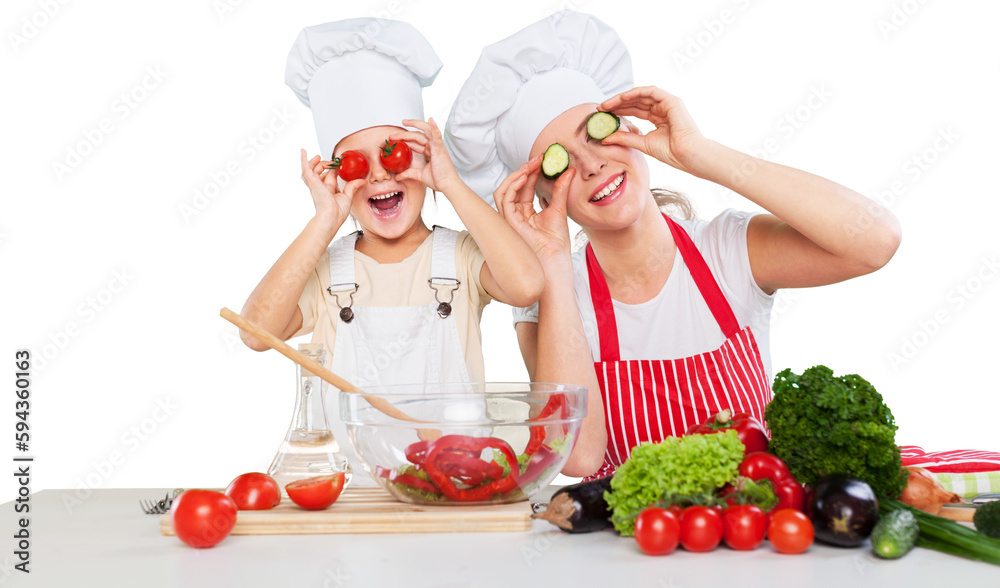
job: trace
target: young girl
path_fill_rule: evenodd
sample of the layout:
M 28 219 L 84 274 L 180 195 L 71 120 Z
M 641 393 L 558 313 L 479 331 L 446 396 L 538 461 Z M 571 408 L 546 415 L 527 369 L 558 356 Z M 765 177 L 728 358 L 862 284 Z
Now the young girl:
M 444 147 L 442 134 L 432 119 L 424 123 L 421 88 L 431 83 L 442 65 L 424 37 L 408 24 L 358 18 L 304 28 L 289 55 L 286 81 L 313 112 L 322 151 L 342 166 L 337 172 L 329 169 L 332 162 L 301 154 L 302 179 L 309 188 L 317 213 L 259 283 L 243 307 L 243 315 L 284 339 L 309 333 L 332 353 L 331 370 L 357 386 L 422 382 L 483 381 L 484 373 L 479 324 L 483 307 L 493 298 L 512 305 L 533 304 L 542 289 L 543 277 L 538 259 L 508 224 L 461 181 Z M 420 217 L 427 187 L 444 193 L 469 231 L 460 233 L 439 227 L 428 228 Z M 414 151 L 407 169 L 379 160 L 384 148 L 403 149 L 403 143 Z M 355 472 L 362 472 L 340 419 L 332 418 L 334 433 Z M 361 230 L 330 242 L 350 214 Z M 244 343 L 256 350 L 265 350 L 265 344 L 242 332 Z M 362 176 L 346 182 L 336 176 L 353 173 Z M 368 172 L 358 172 L 365 160 Z
M 502 214 L 533 248 L 544 268 L 545 286 L 534 317 L 529 313 L 516 317 L 518 336 L 529 372 L 535 380 L 579 383 L 590 387 L 589 413 L 564 473 L 579 476 L 609 476 L 637 444 L 678 434 L 724 407 L 750 413 L 763 422 L 763 408 L 770 399 L 769 316 L 775 290 L 779 288 L 821 286 L 875 271 L 892 257 L 900 241 L 900 228 L 892 213 L 852 190 L 811 174 L 748 156 L 704 137 L 679 99 L 655 87 L 632 88 L 629 54 L 615 32 L 594 17 L 563 11 L 487 48 L 469 79 L 492 78 L 499 84 L 516 84 L 517 91 L 498 93 L 458 121 L 454 109 L 447 129 L 458 161 L 481 161 L 460 171 L 472 185 L 500 184 L 493 195 Z M 733 190 L 771 213 L 757 215 L 729 210 L 710 221 L 674 220 L 660 212 L 644 155 Z M 645 136 L 624 119 L 620 128 L 602 140 L 588 134 L 588 120 L 598 111 L 645 119 L 657 127 Z M 543 154 L 557 142 L 566 152 L 565 171 L 554 180 L 539 174 Z M 590 242 L 585 248 L 571 255 L 567 215 L 582 227 Z M 517 169 L 501 182 L 492 169 Z M 474 87 L 467 83 L 455 102 L 460 105 Z M 533 210 L 534 192 L 541 198 L 542 212 Z

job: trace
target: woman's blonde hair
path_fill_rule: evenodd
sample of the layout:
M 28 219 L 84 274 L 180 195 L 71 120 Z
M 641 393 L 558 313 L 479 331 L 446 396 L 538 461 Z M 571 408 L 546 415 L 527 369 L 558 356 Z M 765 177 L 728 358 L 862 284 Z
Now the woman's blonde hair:
M 672 190 L 664 188 L 653 188 L 651 191 L 658 208 L 664 213 L 672 217 L 687 220 L 691 220 L 697 218 L 693 205 L 682 193 Z M 574 237 L 572 251 L 577 251 L 587 243 L 588 239 L 584 231 L 580 230 Z

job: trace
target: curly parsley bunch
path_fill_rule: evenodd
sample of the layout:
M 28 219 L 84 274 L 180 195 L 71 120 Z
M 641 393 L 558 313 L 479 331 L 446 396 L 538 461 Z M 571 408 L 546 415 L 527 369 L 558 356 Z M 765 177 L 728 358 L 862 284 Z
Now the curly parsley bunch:
M 877 494 L 898 498 L 906 485 L 907 475 L 902 468 L 900 453 L 894 439 L 896 428 L 893 416 L 882 397 L 869 382 L 857 375 L 834 376 L 832 370 L 824 366 L 815 366 L 798 375 L 787 369 L 777 374 L 773 385 L 774 397 L 765 410 L 765 418 L 771 433 L 770 450 L 783 460 L 798 481 L 809 485 L 823 475 L 838 473 L 851 475 L 866 481 Z

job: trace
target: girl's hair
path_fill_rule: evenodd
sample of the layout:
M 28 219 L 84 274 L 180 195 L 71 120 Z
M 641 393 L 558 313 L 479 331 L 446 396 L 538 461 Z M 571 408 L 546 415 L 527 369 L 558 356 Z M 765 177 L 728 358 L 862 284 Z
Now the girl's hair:
M 658 208 L 663 212 L 672 217 L 687 220 L 691 220 L 696 218 L 696 214 L 693 206 L 684 194 L 676 191 L 664 188 L 653 188 L 651 191 Z M 574 252 L 585 246 L 588 240 L 585 233 L 582 229 L 574 236 L 572 248 Z

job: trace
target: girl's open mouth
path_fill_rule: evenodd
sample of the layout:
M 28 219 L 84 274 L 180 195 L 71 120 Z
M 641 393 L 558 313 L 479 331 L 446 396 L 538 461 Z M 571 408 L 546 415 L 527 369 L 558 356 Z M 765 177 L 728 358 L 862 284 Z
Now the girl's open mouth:
M 393 217 L 401 208 L 403 200 L 403 192 L 397 191 L 369 198 L 368 203 L 374 215 L 379 218 L 387 220 Z
M 615 200 L 623 191 L 626 183 L 625 172 L 608 180 L 602 187 L 595 191 L 589 202 L 594 204 L 603 205 L 608 204 Z

